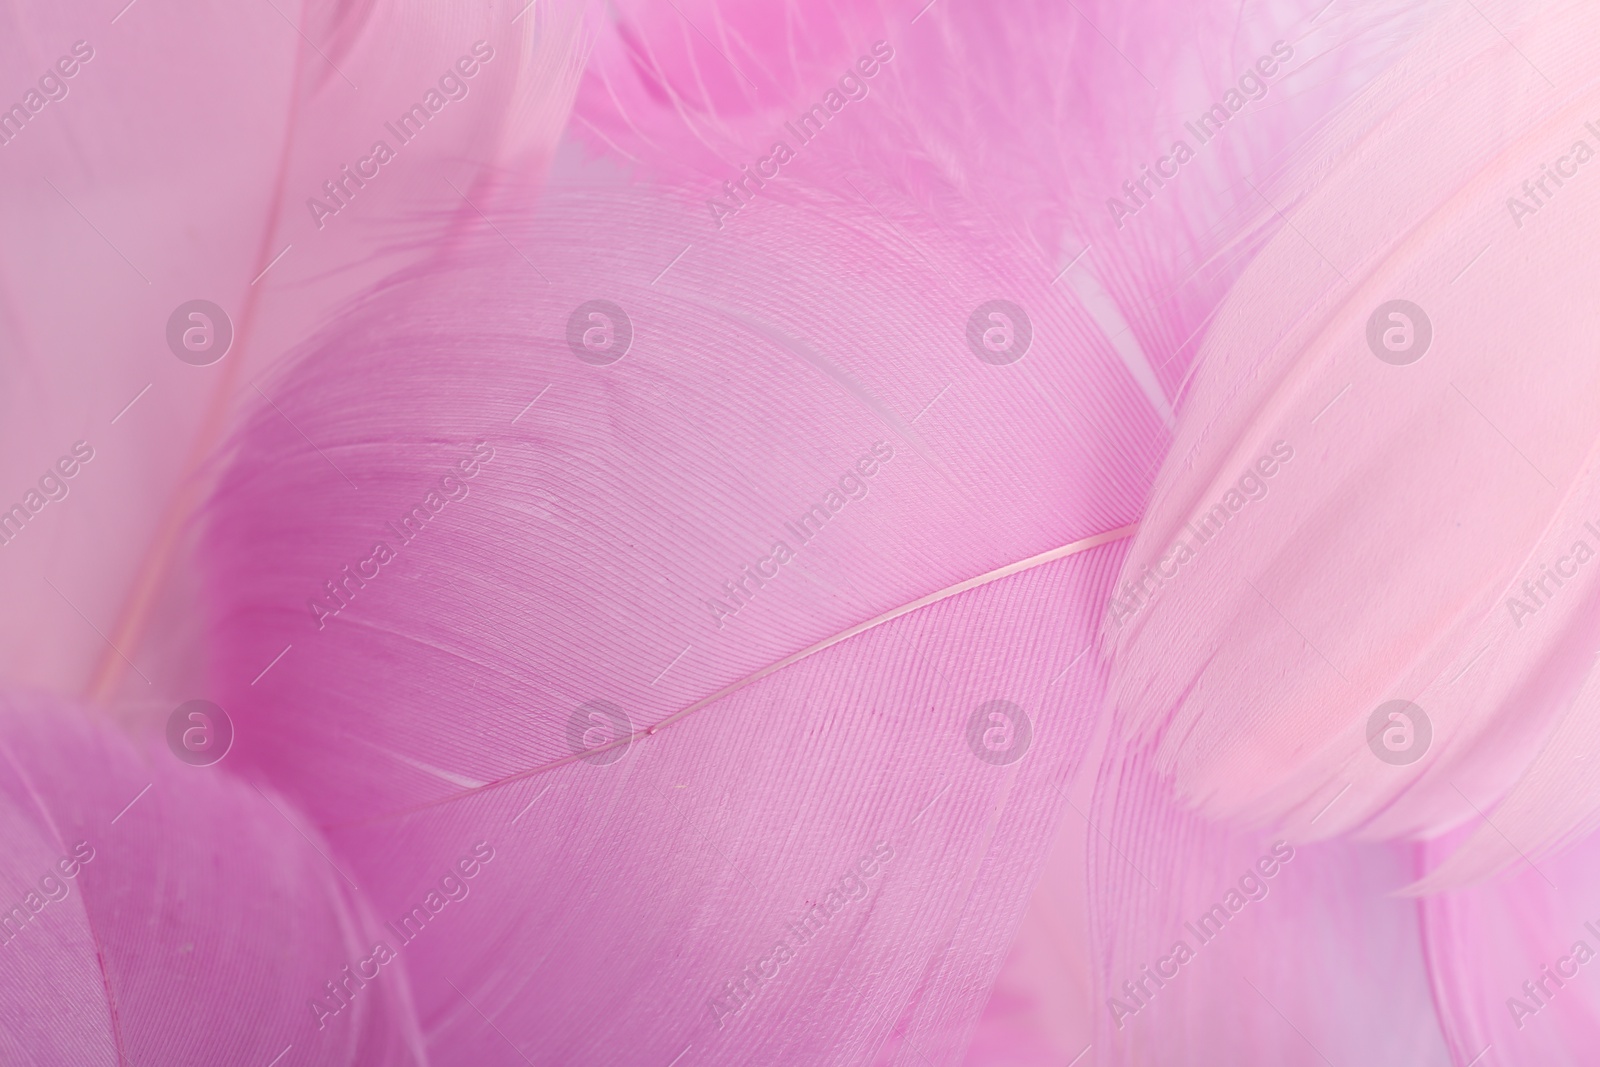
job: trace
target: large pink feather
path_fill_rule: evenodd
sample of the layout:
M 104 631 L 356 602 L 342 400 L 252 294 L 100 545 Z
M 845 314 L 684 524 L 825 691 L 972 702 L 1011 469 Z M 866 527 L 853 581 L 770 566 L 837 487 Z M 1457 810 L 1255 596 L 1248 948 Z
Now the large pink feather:
M 924 1054 L 955 1055 L 987 986 L 985 959 L 1005 944 L 1060 806 L 1058 785 L 1082 753 L 1097 692 L 1080 676 L 1096 582 L 1107 576 L 1131 503 L 1109 483 L 1068 476 L 1087 469 L 1084 443 L 1110 433 L 1138 453 L 1152 413 L 1104 347 L 1074 350 L 1057 338 L 1088 335 L 1072 306 L 1046 296 L 1048 280 L 1016 278 L 1002 288 L 1033 306 L 1037 349 L 1008 369 L 979 360 L 965 342 L 965 317 L 994 285 L 935 236 L 909 249 L 865 206 L 809 216 L 805 250 L 754 218 L 738 265 L 686 255 L 651 286 L 691 236 L 662 227 L 634 196 L 590 193 L 558 200 L 535 225 L 503 227 L 514 246 L 540 250 L 548 288 L 495 236 L 473 256 L 398 282 L 318 344 L 318 352 L 273 389 L 278 408 L 253 420 L 212 514 L 220 681 L 241 718 L 240 760 L 310 806 L 387 913 L 401 914 L 472 839 L 488 838 L 505 859 L 437 937 L 429 930 L 418 988 L 424 1022 L 441 1063 L 508 1056 L 505 1041 L 577 1062 L 673 1056 L 692 1043 L 707 1062 L 857 1060 L 903 1025 Z M 881 838 L 896 857 L 838 934 L 805 949 L 778 993 L 721 1026 L 707 1004 Z M 755 682 L 757 673 L 861 623 L 981 574 L 1086 539 L 1100 545 L 889 622 Z M 964 737 L 973 713 L 994 699 L 1015 701 L 1037 725 L 1031 753 L 1010 770 L 977 760 Z M 615 366 L 589 366 L 567 344 L 568 317 L 597 293 L 631 311 L 632 346 Z M 621 707 L 637 736 L 621 761 L 597 767 L 573 757 L 572 720 L 594 700 Z M 404 545 L 392 530 L 480 442 L 474 478 L 449 481 L 438 515 Z M 782 540 L 796 557 L 715 614 L 708 604 Z M 863 495 L 805 541 L 788 530 L 829 493 Z M 925 266 L 935 256 L 955 298 L 925 299 L 905 287 Z M 346 583 L 348 605 L 319 625 L 333 580 Z M 1041 392 L 1095 427 L 1054 418 Z M 396 556 L 373 572 L 373 545 L 382 540 Z M 895 344 L 858 345 L 890 323 Z M 627 1016 L 621 1033 L 596 1022 Z

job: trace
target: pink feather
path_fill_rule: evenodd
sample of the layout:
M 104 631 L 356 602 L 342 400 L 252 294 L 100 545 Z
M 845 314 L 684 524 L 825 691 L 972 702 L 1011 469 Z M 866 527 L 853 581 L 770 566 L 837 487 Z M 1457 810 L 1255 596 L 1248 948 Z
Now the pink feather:
M 434 247 L 459 214 L 473 216 L 479 174 L 505 164 L 540 172 L 554 147 L 576 79 L 570 57 L 579 29 L 574 5 L 540 3 L 538 14 L 506 27 L 484 7 L 394 1 L 168 5 L 116 0 L 91 6 L 34 5 L 9 11 L 0 43 L 0 67 L 14 73 L 0 93 L 7 106 L 33 92 L 43 108 L 0 129 L 0 224 L 6 235 L 0 337 L 9 356 L 0 443 L 5 509 L 80 439 L 94 450 L 95 461 L 4 550 L 13 563 L 0 573 L 0 592 L 33 608 L 0 617 L 8 678 L 103 699 L 150 696 L 158 657 L 187 681 L 195 671 L 174 571 L 228 422 L 242 405 L 262 402 L 254 386 L 291 345 L 357 292 Z M 180 304 L 198 298 L 213 301 L 230 317 L 235 338 L 226 356 L 210 366 L 190 366 L 170 352 L 166 324 Z M 403 145 L 387 129 L 481 41 L 496 50 L 417 137 Z M 382 139 L 395 151 L 376 176 L 346 178 Z M 145 678 L 84 627 L 86 617 L 139 663 Z M 339 208 L 335 215 L 312 211 L 312 201 Z M 347 195 L 330 197 L 324 184 L 334 180 Z
M 1571 344 L 1591 326 L 1585 283 L 1593 275 L 1583 182 L 1547 183 L 1535 219 L 1520 183 L 1585 138 L 1596 84 L 1586 49 L 1595 13 L 1578 5 L 1537 4 L 1448 13 L 1305 157 L 1284 192 L 1286 225 L 1232 292 L 1214 327 L 1106 628 L 1118 653 L 1111 694 L 1125 748 L 1101 773 L 1108 783 L 1143 777 L 1149 797 L 1098 810 L 1130 857 L 1179 855 L 1232 827 L 1270 827 L 1299 844 L 1336 836 L 1431 841 L 1402 884 L 1386 875 L 1389 893 L 1427 894 L 1412 907 L 1443 1037 L 1458 1064 L 1494 1049 L 1504 1062 L 1580 1062 L 1594 1014 L 1582 995 L 1558 1003 L 1540 1037 L 1521 1042 L 1506 999 L 1581 932 L 1581 906 L 1537 873 L 1558 864 L 1579 887 L 1599 804 L 1592 789 L 1594 578 L 1572 566 L 1575 540 L 1600 544 L 1582 523 L 1593 511 L 1595 372 Z M 1121 892 L 1131 882 L 1108 857 L 1103 913 L 1108 932 L 1140 928 L 1167 895 L 1140 907 Z M 1183 812 L 1191 827 L 1152 843 L 1140 828 L 1164 808 Z M 1419 315 L 1391 318 L 1386 303 L 1400 297 L 1424 309 L 1432 334 L 1424 351 Z M 1414 701 L 1424 715 L 1384 721 L 1383 708 L 1392 700 Z M 1107 981 L 1141 954 L 1115 946 L 1107 956 Z M 1315 1030 L 1316 1003 L 1282 1014 Z M 1464 888 L 1515 865 L 1516 878 Z M 1372 891 L 1351 887 L 1350 902 L 1368 906 Z M 1558 560 L 1571 582 L 1543 579 Z
M 42 695 L 11 693 L 0 704 L 0 817 L 7 859 L 0 895 L 0 1043 L 6 1062 L 81 1067 L 88 1064 L 262 1062 L 291 1050 L 294 1063 L 336 1065 L 419 1064 L 425 1062 L 403 967 L 391 964 L 370 982 L 346 978 L 345 967 L 360 969 L 384 934 L 354 887 L 328 858 L 329 845 L 285 802 L 211 768 L 180 764 L 163 746 L 138 751 L 116 732 L 91 723 L 79 709 Z M 315 997 L 337 1004 L 325 990 L 332 981 L 350 992 L 333 1025 L 318 1028 L 308 1005 Z

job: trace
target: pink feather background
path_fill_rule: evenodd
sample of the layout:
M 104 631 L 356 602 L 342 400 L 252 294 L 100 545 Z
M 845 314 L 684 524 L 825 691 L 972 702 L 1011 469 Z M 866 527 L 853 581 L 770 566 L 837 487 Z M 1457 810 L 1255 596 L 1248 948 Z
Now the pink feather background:
M 95 3 L 7 10 L 0 58 L 0 324 L 0 808 L 0 1060 L 32 1064 L 860 1064 L 864 1065 L 1587 1064 L 1600 1032 L 1593 834 L 1600 814 L 1594 672 L 1600 537 L 1590 235 L 1600 151 L 1596 12 L 1557 0 L 782 4 L 710 1 Z M 174 308 L 199 298 L 223 309 L 232 346 L 201 366 L 168 342 Z M 190 699 L 214 701 L 233 740 L 218 761 L 196 760 L 172 722 Z M 1421 355 L 1375 341 L 1399 299 Z M 1402 743 L 1372 724 L 1388 701 L 1409 701 Z

